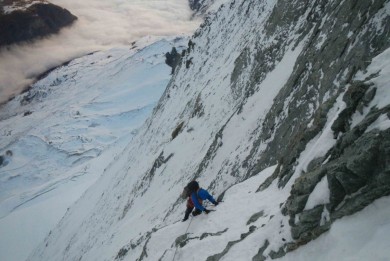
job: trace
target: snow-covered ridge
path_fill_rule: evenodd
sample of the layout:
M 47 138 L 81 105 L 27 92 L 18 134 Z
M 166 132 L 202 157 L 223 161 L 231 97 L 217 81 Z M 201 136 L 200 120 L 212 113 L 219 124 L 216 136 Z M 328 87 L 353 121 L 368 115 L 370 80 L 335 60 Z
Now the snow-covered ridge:
M 389 117 L 388 61 L 390 16 L 389 1 L 334 1 L 330 2 L 296 1 L 221 0 L 219 10 L 204 22 L 192 38 L 172 79 L 149 120 L 145 123 L 133 141 L 105 171 L 101 177 L 66 214 L 59 224 L 28 260 L 237 260 L 267 260 L 281 258 L 291 260 L 301 252 L 290 252 L 324 234 L 317 240 L 326 241 L 345 232 L 339 225 L 353 224 L 349 235 L 359 236 L 361 220 L 374 216 L 375 204 L 383 208 L 380 214 L 386 216 L 388 198 L 376 199 L 389 195 L 388 154 L 390 135 L 387 122 Z M 197 216 L 191 224 L 179 223 L 186 206 L 179 196 L 184 186 L 194 178 L 216 196 L 225 191 L 225 201 L 209 216 Z M 370 222 L 371 237 L 347 246 L 350 254 L 374 245 L 385 237 L 379 232 L 384 220 L 382 216 Z M 342 250 L 334 247 L 321 257 L 321 252 L 314 253 L 309 260 L 333 257 Z M 385 247 L 378 251 L 378 258 L 389 256 L 389 248 Z M 349 256 L 337 256 L 339 260 L 348 260 Z M 244 213 L 241 218 L 235 211 Z
M 16 1 L 8 0 L 2 0 L 0 4 L 0 5 L 2 8 L 2 13 L 7 14 L 9 14 L 15 11 L 24 11 L 26 10 L 33 5 L 38 3 L 42 4 L 46 4 L 50 3 L 44 0 L 20 0 Z

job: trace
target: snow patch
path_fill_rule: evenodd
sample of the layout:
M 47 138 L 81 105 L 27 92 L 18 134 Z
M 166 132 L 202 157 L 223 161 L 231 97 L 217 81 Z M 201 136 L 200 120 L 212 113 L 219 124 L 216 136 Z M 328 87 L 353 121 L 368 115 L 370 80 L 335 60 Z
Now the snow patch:
M 327 176 L 326 176 L 322 178 L 322 179 L 316 186 L 311 194 L 310 194 L 304 210 L 309 210 L 319 205 L 324 205 L 330 203 L 330 191 L 329 189 Z
M 387 129 L 390 128 L 390 120 L 388 115 L 383 114 L 365 130 L 366 133 L 371 131 L 375 129 L 382 131 Z
M 388 105 L 390 98 L 390 94 L 388 84 L 390 81 L 390 47 L 383 52 L 374 58 L 369 66 L 365 72 L 359 71 L 355 76 L 354 80 L 359 81 L 367 82 L 365 83 L 374 85 L 367 91 L 372 91 L 373 88 L 376 88 L 375 96 L 368 106 L 363 108 L 363 113 L 357 112 L 352 116 L 352 122 L 351 126 L 352 128 L 359 124 L 366 116 L 370 112 L 371 108 L 377 107 L 376 108 L 380 109 Z M 388 124 L 387 120 L 385 116 L 381 116 L 375 123 L 377 125 L 370 125 L 371 129 L 376 128 L 382 130 L 387 129 Z
M 344 93 L 341 93 L 333 106 L 329 111 L 327 117 L 327 121 L 322 131 L 315 137 L 311 141 L 307 143 L 305 150 L 301 153 L 298 160 L 298 164 L 295 169 L 294 175 L 288 183 L 291 187 L 295 180 L 302 172 L 306 172 L 309 164 L 312 160 L 318 158 L 322 157 L 336 144 L 337 140 L 333 136 L 333 132 L 331 128 L 334 122 L 338 117 L 339 113 L 343 111 L 346 106 L 345 102 L 342 99 Z
M 390 79 L 390 47 L 383 52 L 374 58 L 371 63 L 368 67 L 366 72 L 359 71 L 356 75 L 356 80 L 364 81 L 370 76 L 376 76 L 366 82 L 373 83 L 377 89 L 375 97 L 368 107 L 376 106 L 379 110 L 380 109 L 388 105 L 390 98 L 390 92 L 388 91 Z

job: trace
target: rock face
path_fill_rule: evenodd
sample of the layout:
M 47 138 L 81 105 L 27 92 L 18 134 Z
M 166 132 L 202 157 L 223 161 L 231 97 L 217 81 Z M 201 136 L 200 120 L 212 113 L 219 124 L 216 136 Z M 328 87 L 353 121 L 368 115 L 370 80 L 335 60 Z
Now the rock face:
M 371 110 L 364 121 L 342 135 L 335 146 L 320 160 L 313 162 L 312 169 L 297 179 L 292 190 L 291 195 L 286 203 L 284 210 L 291 217 L 292 235 L 300 244 L 311 240 L 329 228 L 330 223 L 344 216 L 352 214 L 364 208 L 376 199 L 390 194 L 390 177 L 389 168 L 390 156 L 389 152 L 390 146 L 390 129 L 382 131 L 377 130 L 366 133 L 367 128 L 381 116 L 390 113 L 390 105 L 379 110 L 375 109 Z M 309 210 L 304 209 L 310 194 L 323 177 L 327 178 L 330 193 L 329 203 L 319 205 Z M 320 225 L 324 209 L 329 217 L 325 220 L 327 224 Z M 298 222 L 294 221 L 297 214 L 300 218 Z
M 202 3 L 204 1 L 200 0 L 189 0 L 189 4 L 191 9 L 195 11 L 199 11 L 200 7 L 201 9 Z
M 164 55 L 166 56 L 166 61 L 165 59 L 166 64 L 172 68 L 172 74 L 173 74 L 175 69 L 179 62 L 181 58 L 181 56 L 177 51 L 175 47 L 173 47 L 171 51 L 172 52 L 168 52 Z
M 379 34 L 368 22 L 371 15 L 379 17 L 385 1 L 376 1 L 369 3 L 362 1 L 348 1 L 329 3 L 320 2 L 315 9 L 305 9 L 311 5 L 308 1 L 300 14 L 292 13 L 294 3 L 279 1 L 277 14 L 278 18 L 268 26 L 284 26 L 298 20 L 303 13 L 309 14 L 306 20 L 308 27 L 301 29 L 307 32 L 302 35 L 310 35 L 307 47 L 298 59 L 294 72 L 276 99 L 263 124 L 263 131 L 254 143 L 259 144 L 272 137 L 265 150 L 258 154 L 256 145 L 248 158 L 249 162 L 258 155 L 259 161 L 249 164 L 247 176 L 253 175 L 271 163 L 278 163 L 279 167 L 272 177 L 262 185 L 261 190 L 277 178 L 280 187 L 284 187 L 296 171 L 297 162 L 301 152 L 305 149 L 309 141 L 322 132 L 331 106 L 341 93 L 346 107 L 335 120 L 331 128 L 337 142 L 325 155 L 310 162 L 307 171 L 294 182 L 290 197 L 284 206 L 284 213 L 290 216 L 291 231 L 296 243 L 288 247 L 292 249 L 315 238 L 328 229 L 333 221 L 346 215 L 350 215 L 360 210 L 378 198 L 390 194 L 389 149 L 389 130 L 366 132 L 367 128 L 381 116 L 390 114 L 389 106 L 380 109 L 372 108 L 363 121 L 351 128 L 352 116 L 362 113 L 364 107 L 368 105 L 375 95 L 375 87 L 368 84 L 353 80 L 357 71 L 366 69 L 373 56 L 389 48 L 389 41 L 385 40 L 389 35 L 390 27 L 388 16 L 383 34 Z M 330 195 L 330 203 L 304 211 L 309 196 L 317 185 L 325 176 L 328 180 Z M 325 211 L 330 215 L 321 227 L 321 217 Z M 367 19 L 353 14 L 366 13 Z M 286 101 L 288 110 L 286 114 Z
M 204 14 L 207 10 L 207 8 L 215 1 L 213 0 L 189 0 L 189 4 L 191 9 L 196 13 L 200 14 Z
M 36 3 L 25 9 L 18 9 L 9 13 L 4 13 L 0 14 L 0 46 L 4 46 L 25 41 L 27 41 L 43 37 L 56 33 L 63 27 L 71 25 L 77 18 L 77 17 L 73 15 L 67 10 L 55 5 L 48 3 Z

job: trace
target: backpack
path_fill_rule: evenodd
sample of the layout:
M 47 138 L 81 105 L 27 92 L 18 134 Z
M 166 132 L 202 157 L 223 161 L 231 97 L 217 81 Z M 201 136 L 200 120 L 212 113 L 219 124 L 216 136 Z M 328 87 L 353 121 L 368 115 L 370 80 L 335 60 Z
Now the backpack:
M 185 186 L 181 195 L 181 196 L 183 199 L 187 199 L 190 195 L 191 194 L 189 189 L 186 185 L 186 188 Z

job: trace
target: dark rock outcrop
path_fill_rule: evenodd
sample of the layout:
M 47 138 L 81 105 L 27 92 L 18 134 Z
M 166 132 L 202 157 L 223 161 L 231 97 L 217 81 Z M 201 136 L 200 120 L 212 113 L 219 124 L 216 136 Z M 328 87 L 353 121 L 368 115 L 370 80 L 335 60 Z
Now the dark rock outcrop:
M 58 33 L 61 28 L 71 25 L 77 18 L 77 17 L 73 15 L 67 10 L 58 6 L 48 3 L 37 3 L 24 10 L 17 10 L 7 14 L 0 14 L 0 46 L 4 46 L 21 42 L 28 41 Z
M 350 124 L 347 123 L 349 117 L 344 118 L 346 114 L 341 112 L 336 122 L 343 122 L 343 129 L 349 129 L 323 159 L 324 163 L 320 164 L 312 170 L 304 174 L 296 180 L 284 210 L 285 214 L 290 215 L 290 224 L 292 228 L 292 236 L 297 242 L 305 243 L 313 239 L 330 228 L 330 224 L 341 217 L 355 213 L 359 211 L 380 197 L 390 195 L 390 171 L 389 167 L 390 157 L 390 130 L 373 130 L 367 131 L 368 127 L 382 115 L 390 114 L 390 105 L 381 109 L 372 109 L 365 119 L 358 125 L 350 129 Z M 327 178 L 330 194 L 329 203 L 308 210 L 304 209 L 309 196 L 320 180 L 325 177 Z M 343 111 L 350 111 L 358 103 L 364 101 L 364 92 L 358 95 L 361 99 L 352 103 L 349 95 L 357 90 L 353 85 L 345 94 L 344 99 L 349 106 Z M 299 221 L 295 220 L 296 215 L 300 216 Z M 328 218 L 323 220 L 324 212 Z M 340 130 L 335 127 L 335 131 Z
M 175 70 L 175 69 L 179 62 L 181 58 L 181 56 L 177 51 L 175 47 L 173 47 L 171 51 L 172 52 L 167 52 L 165 55 L 166 58 L 165 63 L 172 68 L 172 69 L 171 73 L 173 74 Z
M 189 0 L 189 5 L 191 9 L 192 10 L 196 13 L 194 14 L 204 14 L 207 12 L 207 8 L 215 1 L 213 0 Z
M 195 11 L 198 11 L 199 10 L 201 6 L 202 0 L 189 0 L 189 4 L 191 9 Z

